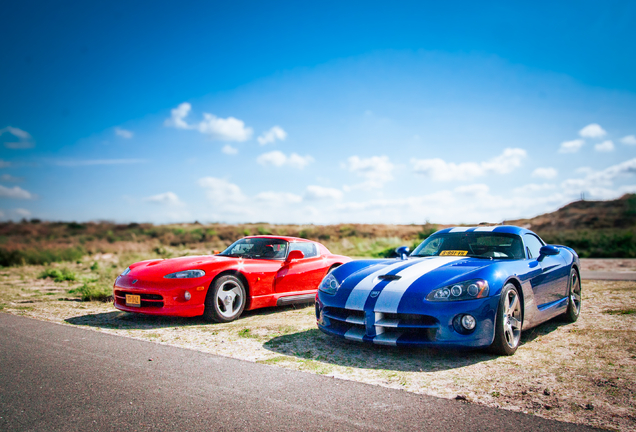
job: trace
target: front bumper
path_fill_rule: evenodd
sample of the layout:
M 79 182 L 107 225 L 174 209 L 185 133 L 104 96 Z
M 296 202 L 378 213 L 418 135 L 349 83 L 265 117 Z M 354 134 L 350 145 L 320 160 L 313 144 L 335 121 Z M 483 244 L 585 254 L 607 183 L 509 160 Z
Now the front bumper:
M 317 325 L 324 333 L 354 341 L 384 345 L 414 346 L 465 347 L 477 348 L 491 345 L 494 339 L 494 323 L 499 300 L 498 296 L 481 299 L 453 302 L 436 303 L 425 301 L 418 305 L 406 305 L 397 313 L 386 313 L 373 310 L 351 310 L 332 303 L 333 297 L 319 292 L 316 304 Z M 458 331 L 457 318 L 465 314 L 471 314 L 476 321 L 475 329 L 468 333 Z
M 163 283 L 138 281 L 134 284 L 131 283 L 131 278 L 119 277 L 113 286 L 114 306 L 118 309 L 124 311 L 152 315 L 190 317 L 199 316 L 204 313 L 207 288 L 207 283 L 195 279 L 189 280 L 170 281 Z M 139 295 L 141 299 L 141 306 L 133 306 L 126 303 L 126 294 Z M 190 300 L 185 300 L 185 290 L 191 294 Z

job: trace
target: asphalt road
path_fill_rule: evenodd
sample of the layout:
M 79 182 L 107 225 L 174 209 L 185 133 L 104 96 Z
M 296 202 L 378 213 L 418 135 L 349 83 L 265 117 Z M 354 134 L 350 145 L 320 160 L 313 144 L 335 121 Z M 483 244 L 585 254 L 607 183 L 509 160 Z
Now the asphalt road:
M 191 431 L 367 431 L 483 431 L 496 430 L 535 431 L 583 431 L 591 429 L 513 412 L 488 408 L 462 402 L 442 399 L 258 364 L 122 337 L 0 313 L 0 431 L 104 431 L 176 430 Z

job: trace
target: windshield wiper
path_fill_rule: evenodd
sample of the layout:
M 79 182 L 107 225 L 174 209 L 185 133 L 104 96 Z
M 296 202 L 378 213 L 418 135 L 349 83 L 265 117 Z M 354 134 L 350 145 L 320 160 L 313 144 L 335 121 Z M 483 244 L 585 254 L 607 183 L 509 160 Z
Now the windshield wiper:
M 482 259 L 486 259 L 493 260 L 494 258 L 495 257 L 490 257 L 479 255 L 466 255 L 466 257 L 478 258 Z

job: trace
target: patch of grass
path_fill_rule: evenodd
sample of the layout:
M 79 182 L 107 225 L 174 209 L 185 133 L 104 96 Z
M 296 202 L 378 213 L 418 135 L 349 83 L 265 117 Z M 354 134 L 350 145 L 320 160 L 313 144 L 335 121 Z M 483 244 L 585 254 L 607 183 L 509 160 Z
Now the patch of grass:
M 0 311 L 3 310 L 6 305 L 4 303 L 0 303 Z
M 40 279 L 52 278 L 55 282 L 74 281 L 78 279 L 76 273 L 66 268 L 61 269 L 57 269 L 49 268 L 42 271 L 38 277 Z
M 332 371 L 331 367 L 319 362 L 312 360 L 301 360 L 300 363 L 300 369 L 303 370 L 311 371 L 318 374 L 326 374 Z
M 629 315 L 636 314 L 636 309 L 631 309 L 626 309 L 608 310 L 604 312 L 611 315 Z
M 283 356 L 277 356 L 269 359 L 261 360 L 257 361 L 257 363 L 272 365 L 274 365 L 284 361 L 289 361 L 291 357 Z
M 99 270 L 99 263 L 97 262 L 95 262 L 91 265 L 90 269 L 91 271 L 95 271 Z
M 252 332 L 250 328 L 243 328 L 238 332 L 238 336 L 244 338 L 252 338 L 256 339 L 260 337 Z
M 90 284 L 84 283 L 83 285 L 77 288 L 67 291 L 71 294 L 79 295 L 82 301 L 96 301 L 107 302 L 112 300 L 112 289 L 110 286 L 106 286 L 99 284 Z

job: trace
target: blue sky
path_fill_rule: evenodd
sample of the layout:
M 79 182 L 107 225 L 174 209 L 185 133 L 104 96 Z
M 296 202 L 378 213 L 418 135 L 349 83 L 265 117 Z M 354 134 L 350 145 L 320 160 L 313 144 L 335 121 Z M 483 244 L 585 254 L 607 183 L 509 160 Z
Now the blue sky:
M 571 2 L 522 4 L 459 2 L 449 6 L 436 2 L 321 2 L 311 5 L 298 2 L 120 2 L 24 2 L 8 3 L 0 32 L 0 215 L 1 219 L 150 221 L 156 223 L 190 221 L 308 223 L 364 222 L 407 223 L 474 223 L 532 216 L 553 210 L 585 194 L 586 199 L 611 199 L 636 190 L 636 5 L 632 2 Z

